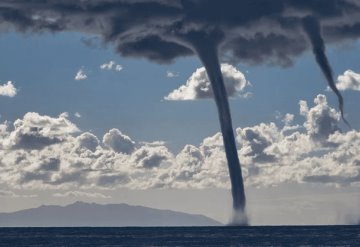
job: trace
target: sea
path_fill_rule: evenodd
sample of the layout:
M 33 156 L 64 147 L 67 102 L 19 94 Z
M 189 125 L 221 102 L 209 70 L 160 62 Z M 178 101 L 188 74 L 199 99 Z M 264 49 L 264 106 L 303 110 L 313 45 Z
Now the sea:
M 11 247 L 22 246 L 130 246 L 360 246 L 360 226 L 245 226 L 241 227 L 227 226 L 222 227 L 77 227 L 69 228 L 65 227 L 59 228 L 46 227 L 42 228 L 0 228 L 0 246 L 7 246 Z

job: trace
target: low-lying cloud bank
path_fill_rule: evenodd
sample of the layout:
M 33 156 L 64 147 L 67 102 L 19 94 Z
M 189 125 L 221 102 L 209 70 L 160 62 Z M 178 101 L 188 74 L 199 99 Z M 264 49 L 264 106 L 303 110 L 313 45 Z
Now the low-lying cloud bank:
M 66 113 L 56 117 L 43 116 L 37 113 L 29 112 L 21 119 L 16 120 L 12 127 L 5 123 L 0 125 L 0 181 L 10 188 L 32 188 L 36 189 L 55 188 L 116 188 L 123 187 L 135 189 L 160 188 L 229 188 L 229 180 L 225 156 L 220 132 L 204 139 L 200 146 L 186 145 L 177 155 L 170 152 L 164 142 L 144 143 L 135 141 L 117 129 L 110 130 L 101 140 L 91 133 L 80 131 L 75 124 L 70 121 Z M 320 183 L 341 186 L 360 186 L 360 132 L 355 130 L 344 132 L 339 129 L 340 113 L 329 106 L 324 95 L 318 95 L 314 101 L 315 105 L 311 107 L 304 101 L 300 101 L 300 113 L 304 118 L 303 126 L 292 124 L 293 114 L 286 114 L 282 126 L 272 123 L 263 123 L 250 127 L 236 129 L 236 136 L 238 144 L 238 152 L 242 166 L 246 186 L 265 187 L 288 183 Z

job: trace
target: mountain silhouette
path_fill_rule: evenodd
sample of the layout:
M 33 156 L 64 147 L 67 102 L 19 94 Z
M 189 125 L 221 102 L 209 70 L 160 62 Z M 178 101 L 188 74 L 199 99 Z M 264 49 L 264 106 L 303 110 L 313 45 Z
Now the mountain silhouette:
M 109 204 L 105 205 L 93 203 L 77 202 L 66 206 L 44 205 L 39 207 L 8 213 L 0 213 L 0 227 L 79 227 L 83 226 L 100 227 L 144 226 L 219 226 L 223 224 L 203 215 L 185 213 L 168 210 L 155 209 L 141 206 L 134 206 L 126 204 Z

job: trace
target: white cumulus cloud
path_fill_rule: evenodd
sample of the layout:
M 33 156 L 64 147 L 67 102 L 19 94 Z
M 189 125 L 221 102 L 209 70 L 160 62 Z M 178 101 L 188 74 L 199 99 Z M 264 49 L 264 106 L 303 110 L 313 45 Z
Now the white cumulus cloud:
M 83 69 L 79 69 L 77 73 L 76 74 L 74 79 L 77 80 L 84 80 L 88 78 L 88 77 Z
M 120 130 L 116 129 L 111 129 L 109 132 L 104 135 L 103 140 L 104 145 L 114 151 L 119 153 L 123 153 L 127 154 L 131 153 L 134 150 L 135 144 L 134 140 L 133 142 L 130 137 L 122 133 Z
M 304 126 L 308 132 L 309 136 L 317 140 L 326 140 L 329 136 L 331 134 L 340 129 L 337 125 L 340 119 L 340 114 L 334 109 L 329 106 L 328 105 L 325 95 L 319 94 L 314 100 L 315 105 L 313 108 L 309 109 L 306 101 L 300 101 L 300 114 L 305 116 L 306 120 Z
M 68 114 L 61 114 L 57 117 L 44 116 L 37 113 L 27 113 L 23 118 L 15 121 L 13 126 L 6 124 L 0 124 L 0 179 L 6 188 L 15 189 L 29 188 L 40 189 L 49 188 L 67 191 L 56 196 L 76 196 L 91 197 L 96 195 L 83 194 L 89 189 L 116 188 L 147 189 L 152 188 L 229 188 L 230 185 L 226 158 L 221 133 L 217 133 L 204 139 L 199 146 L 187 145 L 178 153 L 171 152 L 166 146 L 166 142 L 156 141 L 151 143 L 143 142 L 136 143 L 128 136 L 117 129 L 112 129 L 101 139 L 89 132 L 81 132 L 68 118 Z M 300 112 L 304 119 L 303 124 L 293 124 L 294 114 L 285 114 L 283 122 L 279 121 L 279 125 L 272 123 L 261 123 L 254 126 L 236 128 L 236 140 L 238 144 L 238 153 L 246 186 L 255 187 L 264 187 L 295 183 L 320 183 L 338 186 L 360 186 L 360 132 L 355 130 L 341 132 L 338 126 L 340 120 L 338 112 L 328 105 L 325 95 L 317 95 L 312 106 L 304 101 L 300 101 Z M 3 196 L 12 197 L 11 192 L 2 192 Z
M 119 72 L 120 71 L 123 69 L 123 66 L 119 64 L 118 64 L 114 61 L 108 61 L 110 62 L 106 63 L 100 65 L 100 69 L 105 70 L 114 70 Z
M 86 132 L 76 137 L 76 139 L 78 144 L 78 148 L 82 149 L 82 148 L 95 152 L 100 143 L 99 139 L 94 135 L 88 132 Z
M 207 75 L 205 68 L 201 67 L 196 70 L 190 77 L 187 81 L 185 85 L 183 85 L 171 92 L 168 96 L 164 97 L 165 100 L 191 100 L 207 98 L 213 98 L 213 93 L 210 82 Z M 228 97 L 234 97 L 243 95 L 244 98 L 248 98 L 250 94 L 243 93 L 246 86 L 250 85 L 250 82 L 247 81 L 243 73 L 238 70 L 233 66 L 229 64 L 225 64 L 221 64 L 221 70 L 223 75 L 225 87 L 227 91 Z
M 6 84 L 0 85 L 0 96 L 14 97 L 17 93 L 17 90 L 12 82 L 13 81 L 8 81 Z
M 2 142 L 3 146 L 15 149 L 40 149 L 46 146 L 53 144 L 58 143 L 64 140 L 67 135 L 74 133 L 79 131 L 75 124 L 71 123 L 67 118 L 67 114 L 60 114 L 58 118 L 54 118 L 47 116 L 42 116 L 37 113 L 33 112 L 29 112 L 24 115 L 23 119 L 18 119 L 15 121 L 13 126 L 14 128 L 7 138 Z
M 338 76 L 336 85 L 339 90 L 353 90 L 360 91 L 360 74 L 355 72 L 351 70 L 346 70 L 344 73 L 344 74 Z

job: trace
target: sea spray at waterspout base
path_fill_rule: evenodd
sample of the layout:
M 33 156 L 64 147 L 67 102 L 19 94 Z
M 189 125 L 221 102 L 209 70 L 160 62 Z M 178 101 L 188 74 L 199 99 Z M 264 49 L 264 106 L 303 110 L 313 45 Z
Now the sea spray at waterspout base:
M 192 42 L 193 47 L 203 64 L 206 70 L 213 90 L 215 102 L 217 106 L 220 124 L 228 166 L 231 185 L 231 190 L 233 202 L 233 208 L 234 216 L 231 221 L 231 225 L 247 225 L 246 208 L 246 200 L 241 168 L 238 156 L 237 151 L 232 124 L 230 109 L 226 90 L 224 84 L 218 57 L 217 50 L 217 46 L 209 44 L 204 46 L 205 42 L 201 42 L 201 45 L 198 45 L 198 42 Z M 237 216 L 242 215 L 242 218 Z

